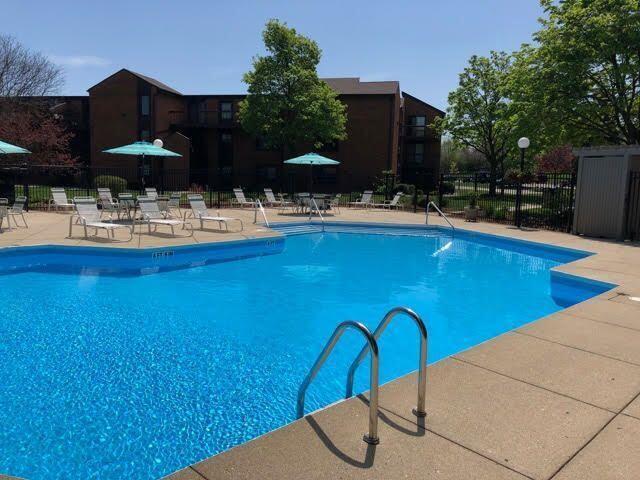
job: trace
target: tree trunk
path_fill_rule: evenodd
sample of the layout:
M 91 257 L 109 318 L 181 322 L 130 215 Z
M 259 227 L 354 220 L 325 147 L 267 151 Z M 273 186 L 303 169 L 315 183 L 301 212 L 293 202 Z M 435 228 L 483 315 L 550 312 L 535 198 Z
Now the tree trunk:
M 493 197 L 496 195 L 497 163 L 495 159 L 490 159 L 490 167 L 489 190 L 489 196 Z

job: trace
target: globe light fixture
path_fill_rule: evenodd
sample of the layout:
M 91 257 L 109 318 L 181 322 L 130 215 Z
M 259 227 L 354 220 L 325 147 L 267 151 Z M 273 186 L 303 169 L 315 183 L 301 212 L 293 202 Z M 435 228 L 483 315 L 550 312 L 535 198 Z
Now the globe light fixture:
M 160 139 L 156 139 L 153 141 L 153 145 L 157 147 L 162 148 L 163 146 L 163 141 Z
M 521 137 L 518 141 L 517 143 L 519 148 L 522 149 L 527 149 L 530 145 L 530 140 L 526 137 Z
M 521 228 L 522 220 L 521 208 L 522 200 L 522 176 L 524 172 L 525 168 L 525 153 L 526 149 L 530 146 L 530 142 L 529 138 L 525 137 L 518 138 L 517 144 L 520 150 L 520 178 L 518 184 L 516 195 L 515 215 L 516 223 L 516 228 Z

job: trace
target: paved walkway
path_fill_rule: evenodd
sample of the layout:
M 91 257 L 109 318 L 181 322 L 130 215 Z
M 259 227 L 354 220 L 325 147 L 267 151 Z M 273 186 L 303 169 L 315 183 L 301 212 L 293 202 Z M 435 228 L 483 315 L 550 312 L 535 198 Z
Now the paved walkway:
M 640 303 L 631 299 L 640 296 L 640 246 L 583 238 L 555 232 L 523 231 L 499 225 L 453 221 L 461 228 L 592 251 L 598 254 L 563 266 L 558 270 L 619 284 L 614 290 L 506 334 L 428 367 L 427 419 L 419 420 L 410 413 L 415 401 L 416 378 L 414 373 L 384 385 L 380 391 L 380 444 L 372 447 L 361 440 L 367 421 L 366 395 L 341 402 L 254 440 L 175 473 L 171 480 L 236 479 L 321 479 L 375 478 L 468 479 L 640 479 Z M 0 234 L 0 246 L 50 243 L 108 245 L 101 240 L 64 239 L 67 218 L 59 214 L 30 213 L 31 228 Z M 188 239 L 145 234 L 115 246 L 140 247 L 214 241 L 274 234 L 263 227 L 252 225 L 253 212 L 223 210 L 243 217 L 247 226 L 243 233 L 198 232 Z M 335 220 L 424 223 L 424 216 L 405 212 L 344 211 Z

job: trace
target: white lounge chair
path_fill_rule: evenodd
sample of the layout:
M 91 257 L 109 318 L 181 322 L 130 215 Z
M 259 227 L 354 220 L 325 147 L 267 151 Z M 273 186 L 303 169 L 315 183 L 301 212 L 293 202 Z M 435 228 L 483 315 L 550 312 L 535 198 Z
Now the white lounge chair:
M 396 208 L 402 208 L 402 204 L 399 203 L 399 201 L 403 195 L 401 192 L 397 192 L 392 200 L 384 200 L 383 203 L 372 203 L 371 206 L 373 207 L 377 207 L 390 210 Z
M 329 200 L 328 199 L 327 205 L 329 209 L 331 209 L 334 214 L 339 214 L 340 212 L 340 204 L 342 195 L 341 193 L 337 193 L 334 197 Z
M 349 205 L 355 207 L 360 207 L 367 208 L 372 206 L 372 198 L 373 192 L 372 190 L 368 190 L 363 192 L 363 194 L 359 200 L 354 202 L 350 202 Z
M 276 198 L 271 188 L 265 188 L 264 191 L 266 197 L 266 201 L 264 205 L 267 206 L 277 207 L 283 210 L 288 207 L 294 208 L 295 202 L 285 200 L 281 194 L 279 194 L 279 199 Z
M 117 199 L 113 199 L 111 192 L 109 188 L 99 188 L 97 189 L 101 207 L 101 214 L 108 213 L 111 220 L 115 212 L 119 220 L 120 216 L 120 207 L 119 203 Z
M 6 198 L 0 198 L 0 232 L 2 232 L 2 226 L 6 217 L 7 221 L 7 229 L 11 231 L 11 227 L 8 214 L 8 199 Z
M 172 209 L 173 210 L 177 210 L 178 212 L 178 216 L 181 216 L 181 210 L 180 206 L 181 198 L 181 193 L 177 192 L 175 192 L 170 194 L 170 197 L 167 203 L 167 209 L 170 213 Z
M 147 187 L 149 188 L 145 188 L 146 196 L 154 200 L 157 199 L 158 195 L 158 193 L 155 187 Z
M 181 226 L 184 230 L 188 224 L 191 228 L 189 237 L 193 235 L 193 228 L 191 223 L 179 219 L 171 218 L 167 212 L 162 212 L 159 207 L 155 199 L 141 195 L 137 200 L 141 215 L 141 222 L 147 224 L 149 233 L 152 233 L 151 225 L 155 226 L 153 230 L 155 232 L 158 226 L 166 226 L 170 227 L 172 235 L 175 235 L 175 226 Z
M 75 204 L 68 201 L 64 188 L 54 187 L 50 189 L 52 197 L 49 201 L 48 208 L 49 211 L 53 207 L 55 211 L 62 209 L 68 209 L 72 210 L 75 209 Z
M 88 228 L 94 228 L 96 236 L 99 229 L 104 229 L 107 233 L 107 238 L 111 233 L 111 238 L 115 240 L 115 230 L 122 229 L 126 229 L 130 235 L 128 240 L 131 240 L 133 236 L 133 226 L 119 224 L 108 222 L 104 222 L 100 219 L 101 214 L 97 207 L 96 199 L 89 197 L 78 197 L 73 199 L 76 211 L 69 220 L 69 237 L 72 237 L 72 229 L 73 225 L 82 225 L 84 229 L 84 237 L 88 238 Z
M 184 220 L 186 221 L 189 215 L 193 218 L 199 220 L 201 229 L 204 229 L 204 222 L 207 221 L 217 222 L 220 230 L 222 228 L 222 224 L 224 224 L 226 230 L 228 230 L 228 222 L 235 221 L 239 222 L 241 232 L 243 229 L 243 221 L 237 218 L 220 216 L 218 211 L 218 215 L 211 215 L 207 208 L 202 195 L 198 194 L 191 194 L 187 196 L 191 208 L 191 212 L 185 212 Z
M 256 204 L 256 202 L 251 199 L 247 200 L 242 189 L 240 188 L 235 188 L 233 190 L 235 197 L 235 203 L 239 205 L 241 209 L 245 206 L 250 206 L 248 207 L 254 208 Z
M 21 216 L 25 228 L 28 228 L 28 226 L 24 215 L 25 211 L 24 209 L 28 199 L 24 196 L 17 196 L 15 198 L 13 206 L 7 209 L 7 220 L 10 226 L 10 219 L 13 218 L 14 223 L 16 227 L 19 227 L 16 217 Z

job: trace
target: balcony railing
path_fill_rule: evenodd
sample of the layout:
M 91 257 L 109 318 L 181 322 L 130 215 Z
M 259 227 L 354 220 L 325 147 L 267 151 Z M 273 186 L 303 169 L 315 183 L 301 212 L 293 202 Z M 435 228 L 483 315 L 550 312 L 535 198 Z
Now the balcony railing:
M 201 110 L 193 112 L 178 110 L 168 111 L 170 124 L 178 126 L 216 127 L 233 127 L 239 125 L 235 116 L 235 112 L 219 110 Z
M 426 139 L 431 140 L 440 138 L 432 129 L 427 126 L 403 125 L 401 128 L 401 133 L 404 138 L 419 140 L 420 139 Z

